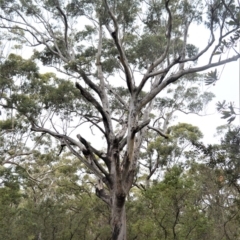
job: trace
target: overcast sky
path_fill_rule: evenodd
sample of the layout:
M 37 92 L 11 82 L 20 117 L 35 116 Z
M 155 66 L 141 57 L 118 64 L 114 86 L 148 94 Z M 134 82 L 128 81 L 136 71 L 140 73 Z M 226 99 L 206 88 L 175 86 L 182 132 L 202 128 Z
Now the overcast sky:
M 226 119 L 221 119 L 221 115 L 216 111 L 216 102 L 225 100 L 228 102 L 235 102 L 235 107 L 239 107 L 239 84 L 240 78 L 239 74 L 240 62 L 236 61 L 217 68 L 221 74 L 219 81 L 216 82 L 215 86 L 207 86 L 203 85 L 202 90 L 207 90 L 213 92 L 216 96 L 213 101 L 209 105 L 206 112 L 207 116 L 201 117 L 194 115 L 187 115 L 180 114 L 176 122 L 187 122 L 198 126 L 204 135 L 204 142 L 208 143 L 217 142 L 220 137 L 214 138 L 214 134 L 216 133 L 216 127 L 227 123 Z M 190 30 L 189 38 L 189 42 L 195 45 L 201 49 L 205 46 L 208 39 L 208 35 L 204 26 L 193 26 Z M 209 58 L 205 57 L 198 61 L 199 66 L 206 64 Z M 239 125 L 239 117 L 233 122 L 235 125 Z M 233 53 L 229 52 L 230 57 Z

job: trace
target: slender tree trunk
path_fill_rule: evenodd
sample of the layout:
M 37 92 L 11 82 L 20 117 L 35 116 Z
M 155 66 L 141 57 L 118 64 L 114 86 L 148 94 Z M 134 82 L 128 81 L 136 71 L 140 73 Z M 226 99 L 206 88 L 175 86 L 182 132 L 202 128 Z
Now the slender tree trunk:
M 112 206 L 111 218 L 112 236 L 112 240 L 125 240 L 127 239 L 126 234 L 126 217 L 125 202 L 125 198 L 126 198 L 125 194 L 120 195 L 114 194 L 116 196 L 113 196 L 112 201 L 113 199 Z

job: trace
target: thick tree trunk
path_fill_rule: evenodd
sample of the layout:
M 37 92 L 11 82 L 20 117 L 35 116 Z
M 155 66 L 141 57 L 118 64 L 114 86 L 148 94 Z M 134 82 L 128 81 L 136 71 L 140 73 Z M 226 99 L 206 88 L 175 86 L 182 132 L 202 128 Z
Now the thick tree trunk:
M 125 194 L 118 196 L 120 195 L 113 194 L 116 196 L 113 196 L 112 201 L 113 199 L 112 205 L 111 218 L 112 236 L 112 240 L 125 240 L 127 239 L 126 234 L 126 219 L 125 200 Z

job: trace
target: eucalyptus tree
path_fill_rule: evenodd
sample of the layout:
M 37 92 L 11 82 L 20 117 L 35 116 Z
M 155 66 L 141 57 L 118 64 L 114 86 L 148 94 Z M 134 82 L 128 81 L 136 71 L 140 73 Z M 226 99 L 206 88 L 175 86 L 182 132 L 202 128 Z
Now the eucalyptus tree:
M 162 178 L 164 172 L 176 165 L 186 165 L 190 164 L 187 161 L 192 154 L 196 147 L 191 143 L 194 141 L 198 141 L 202 138 L 202 134 L 198 128 L 190 124 L 183 123 L 179 123 L 179 124 L 169 127 L 168 130 L 170 133 L 167 141 L 163 139 L 163 137 L 156 135 L 152 137 L 147 146 L 147 150 L 140 154 L 140 158 L 139 160 L 143 176 L 139 176 L 139 183 L 135 184 L 135 185 L 144 189 L 148 188 L 151 184 L 151 182 L 155 182 Z M 197 157 L 194 158 L 197 159 Z
M 239 237 L 239 195 L 234 187 L 229 185 L 222 177 L 222 172 L 217 169 L 213 169 L 205 164 L 193 162 L 189 162 L 186 169 L 183 165 L 176 165 L 166 171 L 162 181 L 155 181 L 151 187 L 142 191 L 142 195 L 138 199 L 127 204 L 130 209 L 127 213 L 129 217 L 128 227 L 129 235 L 133 239 L 220 239 L 234 239 Z
M 153 1 L 106 0 L 66 1 L 53 0 L 43 1 L 10 1 L 0 0 L 0 25 L 2 33 L 7 32 L 11 34 L 14 41 L 20 41 L 24 51 L 30 46 L 35 50 L 32 59 L 45 65 L 54 67 L 61 75 L 39 74 L 35 69 L 24 70 L 24 79 L 21 79 L 16 67 L 23 61 L 14 56 L 16 66 L 4 76 L 6 65 L 2 68 L 1 79 L 5 79 L 5 84 L 1 93 L 2 105 L 5 109 L 11 108 L 18 118 L 31 126 L 31 131 L 49 135 L 55 138 L 83 163 L 97 179 L 96 194 L 111 208 L 112 239 L 126 239 L 126 224 L 125 201 L 134 181 L 138 168 L 139 155 L 143 145 L 144 137 L 148 131 L 155 131 L 167 139 L 166 129 L 154 127 L 154 106 L 156 98 L 165 88 L 179 80 L 184 82 L 184 77 L 237 60 L 240 56 L 235 47 L 240 36 L 239 23 L 239 8 L 234 0 L 180 1 L 163 0 Z M 188 37 L 191 26 L 195 27 L 199 24 L 204 25 L 207 33 L 200 40 L 206 43 L 204 48 L 199 50 L 194 45 L 189 43 Z M 104 149 L 99 149 L 83 130 L 83 123 L 90 123 L 89 131 L 97 131 L 103 138 Z M 11 81 L 18 81 L 22 95 L 9 93 L 13 90 L 7 85 L 9 77 L 13 77 Z M 206 84 L 217 80 L 217 70 L 206 75 Z M 203 65 L 197 67 L 195 62 L 205 56 L 208 58 Z M 224 53 L 231 50 L 230 54 L 226 55 Z M 78 134 L 74 139 L 73 132 Z M 75 81 L 75 88 L 71 83 Z
M 240 137 L 239 133 L 240 131 L 239 127 L 236 127 L 232 125 L 220 126 L 219 129 L 220 131 L 227 130 L 221 140 L 221 144 L 213 144 L 215 145 L 210 144 L 206 146 L 200 142 L 192 142 L 197 148 L 198 154 L 203 154 L 203 157 L 208 164 L 214 169 L 220 170 L 222 180 L 232 186 L 240 193 L 239 174 L 239 166 L 240 168 L 239 159 L 239 151 Z

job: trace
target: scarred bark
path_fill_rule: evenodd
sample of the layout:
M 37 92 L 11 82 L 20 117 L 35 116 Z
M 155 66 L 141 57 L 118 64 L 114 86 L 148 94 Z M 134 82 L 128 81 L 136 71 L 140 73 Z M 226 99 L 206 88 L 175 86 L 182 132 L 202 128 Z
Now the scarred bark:
M 126 234 L 126 220 L 125 201 L 126 195 L 123 193 L 119 195 L 114 193 L 113 196 L 111 216 L 112 237 L 112 240 L 125 240 L 127 239 Z
M 114 240 L 125 240 L 126 238 L 126 217 L 125 208 L 126 190 L 125 183 L 123 180 L 122 175 L 122 171 L 124 170 L 121 166 L 121 162 L 119 154 L 119 141 L 115 138 L 113 141 L 113 143 L 109 149 L 109 155 L 111 159 L 111 167 L 110 171 L 111 175 L 110 180 L 112 184 L 111 185 L 110 195 L 111 209 L 111 218 L 112 238 Z

